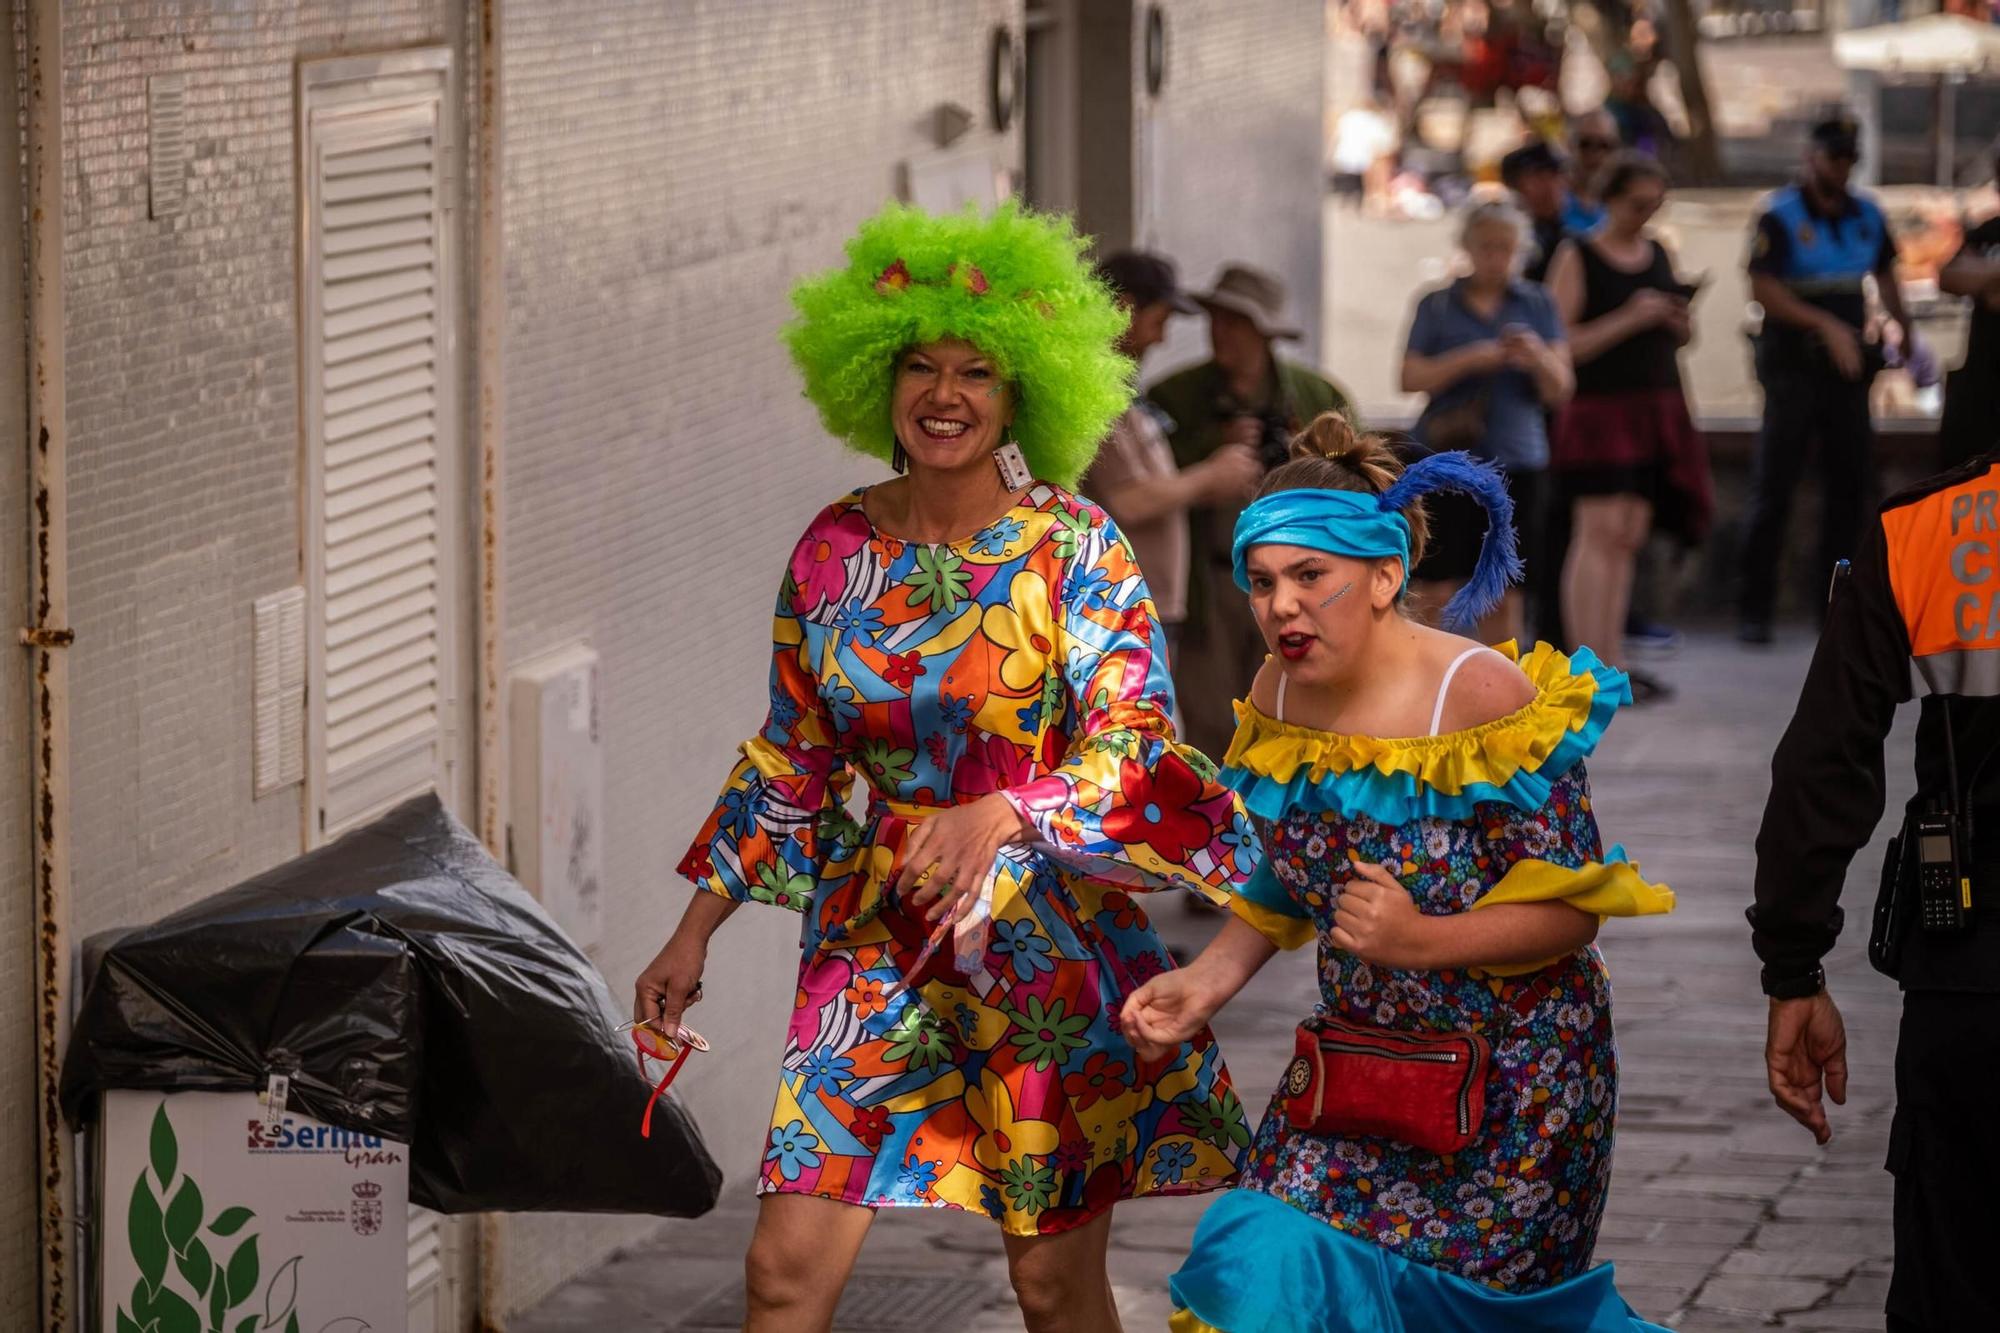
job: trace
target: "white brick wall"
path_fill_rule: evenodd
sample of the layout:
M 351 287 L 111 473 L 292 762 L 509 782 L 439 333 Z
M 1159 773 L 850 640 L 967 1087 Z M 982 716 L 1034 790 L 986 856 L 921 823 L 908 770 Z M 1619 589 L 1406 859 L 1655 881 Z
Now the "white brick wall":
M 1246 260 L 1284 277 L 1293 320 L 1307 332 L 1304 342 L 1280 346 L 1283 354 L 1311 365 L 1317 362 L 1321 299 L 1322 114 L 1324 0 L 1165 0 L 1169 63 L 1162 92 L 1149 103 L 1139 82 L 1140 116 L 1151 115 L 1165 178 L 1141 183 L 1141 197 L 1157 207 L 1142 234 L 1149 246 L 1175 258 L 1186 284 L 1205 288 L 1225 261 Z M 1168 342 L 1148 354 L 1146 377 L 1151 379 L 1208 355 L 1205 322 L 1198 317 L 1173 321 Z
M 850 228 L 891 194 L 901 158 L 929 147 L 921 120 L 941 100 L 981 109 L 980 137 L 1006 163 L 1019 161 L 1015 142 L 993 140 L 985 117 L 987 32 L 1019 17 L 1011 0 L 934 0 L 930 3 L 602 0 L 556 6 L 515 0 L 504 8 L 507 273 L 507 656 L 513 662 L 585 636 L 603 653 L 607 780 L 605 973 L 621 996 L 677 920 L 687 889 L 671 873 L 734 758 L 734 747 L 763 720 L 771 606 L 791 541 L 818 508 L 882 469 L 834 448 L 820 432 L 776 337 L 794 278 L 833 261 Z M 754 906 L 738 913 L 717 939 L 697 1025 L 717 1046 L 681 1083 L 729 1177 L 726 1189 L 749 1190 L 759 1158 L 796 971 L 797 918 Z M 523 1306 L 646 1225 L 626 1220 L 517 1218 L 509 1221 L 508 1298 Z
M 74 722 L 72 826 L 75 936 L 153 919 L 301 851 L 298 792 L 253 800 L 250 740 L 251 600 L 300 578 L 294 245 L 293 86 L 296 59 L 441 40 L 450 29 L 451 0 L 319 0 L 307 5 L 247 5 L 226 0 L 72 0 L 64 6 L 67 273 Z M 184 215 L 158 222 L 147 219 L 145 79 L 163 71 L 185 74 L 191 155 Z M 9 1218 L 33 1216 L 33 1184 L 18 1181 L 19 1136 L 32 1133 L 32 1068 L 9 1034 L 0 1073 L 0 1204 Z M 30 1327 L 7 1303 L 34 1299 L 34 1267 L 10 1225 L 0 1236 L 0 1328 Z M 0 939 L 26 940 L 27 898 L 6 880 Z M 0 530 L 11 531 L 23 508 L 0 473 Z M 0 877 L 17 867 L 9 823 L 0 835 Z M 0 673 L 10 703 L 19 652 L 7 651 Z M 20 805 L 0 778 L 0 808 L 11 821 Z M 0 714 L 0 753 L 14 755 L 8 716 Z

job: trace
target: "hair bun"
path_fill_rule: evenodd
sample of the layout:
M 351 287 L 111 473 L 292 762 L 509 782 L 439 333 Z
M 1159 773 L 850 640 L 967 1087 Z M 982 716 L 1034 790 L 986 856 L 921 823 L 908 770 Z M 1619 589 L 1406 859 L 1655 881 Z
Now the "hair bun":
M 1331 460 L 1357 459 L 1370 452 L 1369 442 L 1359 435 L 1345 416 L 1338 412 L 1329 410 L 1322 413 L 1292 440 L 1290 452 L 1293 458 L 1323 458 Z

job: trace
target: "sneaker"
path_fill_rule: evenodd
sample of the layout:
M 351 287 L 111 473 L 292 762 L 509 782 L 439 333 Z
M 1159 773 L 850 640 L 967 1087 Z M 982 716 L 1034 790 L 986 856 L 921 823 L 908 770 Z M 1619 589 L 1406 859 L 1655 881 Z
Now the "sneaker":
M 1737 632 L 1737 640 L 1744 645 L 1761 647 L 1771 645 L 1774 641 L 1774 634 L 1771 624 L 1768 620 L 1754 619 L 1744 619 L 1739 625 Z
M 1682 647 L 1684 640 L 1682 633 L 1672 627 L 1635 617 L 1628 619 L 1624 636 L 1626 647 L 1634 651 L 1656 655 L 1670 655 Z
M 1649 673 L 1631 668 L 1627 673 L 1635 706 L 1670 702 L 1676 693 L 1671 686 Z

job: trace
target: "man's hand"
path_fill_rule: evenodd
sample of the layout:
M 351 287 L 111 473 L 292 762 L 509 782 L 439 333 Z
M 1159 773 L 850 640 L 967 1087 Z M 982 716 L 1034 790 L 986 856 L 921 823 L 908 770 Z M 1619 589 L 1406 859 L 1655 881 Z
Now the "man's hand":
M 1829 317 L 1820 324 L 1818 332 L 1836 368 L 1843 377 L 1853 381 L 1861 378 L 1863 367 L 1859 337 L 1857 331 L 1837 318 Z
M 1831 1131 L 1822 1100 L 1822 1087 L 1836 1105 L 1845 1105 L 1847 1080 L 1846 1041 L 1843 1020 L 1831 996 L 1824 991 L 1808 998 L 1770 1001 L 1765 1055 L 1769 1085 L 1775 1101 L 1786 1113 L 1810 1130 L 1821 1146 L 1831 1141 Z
M 1243 504 L 1249 501 L 1265 472 L 1255 448 L 1248 444 L 1230 443 L 1222 446 L 1207 458 L 1194 465 L 1198 472 L 1199 493 L 1202 500 L 1213 505 Z
M 1262 439 L 1262 421 L 1257 415 L 1244 413 L 1231 417 L 1222 429 L 1223 446 L 1240 446 L 1254 453 Z

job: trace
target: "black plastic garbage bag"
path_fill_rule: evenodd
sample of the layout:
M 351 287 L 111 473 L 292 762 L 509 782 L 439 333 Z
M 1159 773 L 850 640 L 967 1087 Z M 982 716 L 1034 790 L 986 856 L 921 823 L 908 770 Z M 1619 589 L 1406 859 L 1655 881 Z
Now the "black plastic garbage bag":
M 339 1127 L 381 1135 L 411 1144 L 411 1197 L 436 1211 L 613 1211 L 694 1217 L 713 1207 L 722 1179 L 692 1120 L 670 1096 L 655 1108 L 650 1139 L 638 1132 L 649 1091 L 601 976 L 536 903 L 433 796 L 425 795 L 328 845 L 146 927 L 86 945 L 92 966 L 62 1073 L 62 1109 L 74 1127 L 88 1122 L 104 1089 L 262 1090 L 273 1072 L 290 1076 L 289 1106 Z

